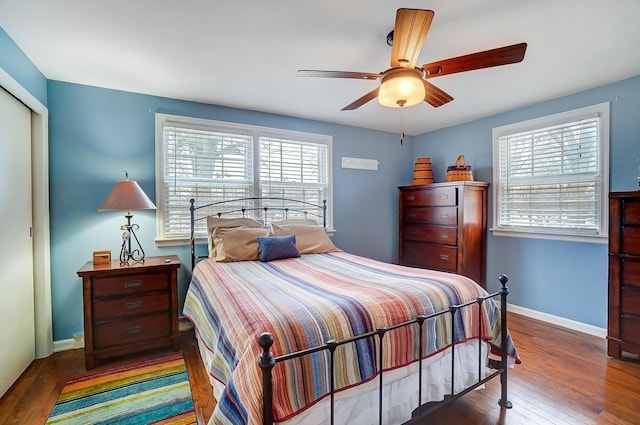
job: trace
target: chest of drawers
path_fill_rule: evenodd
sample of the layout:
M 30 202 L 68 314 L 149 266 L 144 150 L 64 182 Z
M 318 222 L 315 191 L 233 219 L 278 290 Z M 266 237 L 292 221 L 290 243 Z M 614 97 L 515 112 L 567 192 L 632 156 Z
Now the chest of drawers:
M 416 186 L 400 186 L 399 229 L 399 264 L 457 273 L 470 277 L 484 287 L 485 285 L 486 244 L 487 220 L 487 197 L 488 183 L 478 182 L 453 182 Z
M 177 256 L 147 257 L 144 263 L 135 263 L 128 265 L 121 265 L 117 260 L 105 265 L 95 265 L 90 261 L 77 272 L 83 282 L 84 331 L 85 348 L 85 363 L 87 370 L 95 367 L 96 363 L 105 359 L 163 347 L 171 347 L 175 350 L 179 350 L 179 334 L 177 304 L 177 271 L 181 264 Z
M 623 351 L 640 355 L 640 191 L 633 192 L 610 192 L 609 212 L 610 228 L 609 226 L 608 319 L 607 339 L 608 345 L 608 355 L 615 357 L 621 357 Z

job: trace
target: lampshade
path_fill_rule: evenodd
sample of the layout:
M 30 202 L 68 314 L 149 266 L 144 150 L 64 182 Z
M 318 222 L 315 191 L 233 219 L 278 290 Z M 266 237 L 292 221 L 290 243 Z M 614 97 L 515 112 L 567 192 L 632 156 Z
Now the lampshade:
M 120 210 L 125 210 L 156 209 L 156 207 L 136 182 L 137 181 L 129 180 L 127 175 L 127 179 L 117 182 L 108 196 L 97 211 Z
M 415 105 L 424 100 L 425 96 L 425 88 L 420 71 L 416 69 L 402 68 L 394 68 L 389 70 L 383 75 L 380 87 L 378 93 L 378 100 L 381 105 L 388 107 L 403 107 Z

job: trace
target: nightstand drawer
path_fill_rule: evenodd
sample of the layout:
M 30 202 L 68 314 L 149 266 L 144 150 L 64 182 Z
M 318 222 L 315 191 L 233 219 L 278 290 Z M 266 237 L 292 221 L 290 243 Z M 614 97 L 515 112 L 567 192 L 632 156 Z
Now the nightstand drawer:
M 162 315 L 154 315 L 139 317 L 131 319 L 99 324 L 95 325 L 95 349 L 101 349 L 124 345 L 153 339 L 169 337 L 171 333 L 170 319 L 167 313 Z
M 93 291 L 94 297 L 106 297 L 111 296 L 132 294 L 151 291 L 166 291 L 170 285 L 167 273 L 149 273 L 145 274 L 139 273 L 135 274 L 109 277 L 98 277 L 94 279 L 93 286 Z
M 101 321 L 106 319 L 115 318 L 166 311 L 170 311 L 170 302 L 168 294 L 164 293 L 155 295 L 119 298 L 111 300 L 100 300 L 94 302 L 94 316 L 96 321 Z

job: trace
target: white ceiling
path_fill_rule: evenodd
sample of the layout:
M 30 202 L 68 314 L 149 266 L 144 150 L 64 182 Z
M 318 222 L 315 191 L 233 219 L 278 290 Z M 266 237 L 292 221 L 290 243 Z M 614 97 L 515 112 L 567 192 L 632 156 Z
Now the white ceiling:
M 627 78 L 640 74 L 640 0 L 443 0 L 394 2 L 386 0 L 180 0 L 0 0 L 0 25 L 47 78 L 51 79 L 286 115 L 412 135 L 465 122 Z M 425 103 L 401 110 L 382 107 L 374 100 L 354 111 L 339 110 L 375 87 L 379 81 L 295 77 L 298 69 L 380 72 L 388 68 L 391 48 L 386 44 L 386 35 L 393 27 L 398 7 L 429 9 L 436 11 L 418 65 L 434 61 L 521 42 L 529 43 L 525 58 L 521 63 L 434 78 L 429 81 L 455 97 L 453 101 L 437 109 Z

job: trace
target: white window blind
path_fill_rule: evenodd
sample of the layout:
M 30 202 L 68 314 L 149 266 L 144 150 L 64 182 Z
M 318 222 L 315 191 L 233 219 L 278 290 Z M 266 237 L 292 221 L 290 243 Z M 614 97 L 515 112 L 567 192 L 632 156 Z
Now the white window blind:
M 597 108 L 587 108 L 515 125 L 494 129 L 494 232 L 511 232 L 553 236 L 557 238 L 586 237 L 602 238 L 607 236 L 606 201 L 608 194 L 608 154 L 608 136 L 604 137 L 608 130 L 608 109 L 599 104 Z
M 321 204 L 323 200 L 329 201 L 330 193 L 329 169 L 330 137 L 199 119 L 157 114 L 156 125 L 158 224 L 158 240 L 184 239 L 188 237 L 190 229 L 189 199 L 196 199 L 196 206 L 225 200 L 250 197 L 283 197 Z M 279 212 L 273 210 L 267 220 L 280 220 Z M 288 218 L 304 217 L 301 212 L 290 211 Z M 274 201 L 269 201 L 259 207 L 283 206 Z M 204 221 L 196 232 L 200 235 L 205 235 Z

